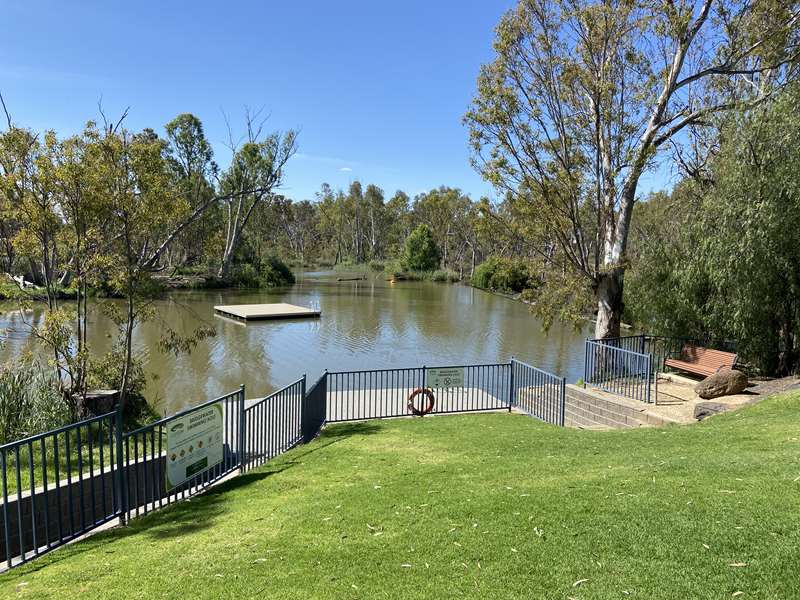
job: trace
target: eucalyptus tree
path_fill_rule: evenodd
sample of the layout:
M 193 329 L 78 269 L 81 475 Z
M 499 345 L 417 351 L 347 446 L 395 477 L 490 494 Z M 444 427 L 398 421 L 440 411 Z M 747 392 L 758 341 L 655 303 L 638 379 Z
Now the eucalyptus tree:
M 386 214 L 383 190 L 374 184 L 368 184 L 364 196 L 364 201 L 369 223 L 368 235 L 366 235 L 367 241 L 369 245 L 369 254 L 372 259 L 382 258 L 384 254 L 385 241 L 383 233 L 387 227 L 386 218 Z
M 472 205 L 470 198 L 462 193 L 459 189 L 443 186 L 418 196 L 414 200 L 413 209 L 414 217 L 417 221 L 428 225 L 442 254 L 441 259 L 444 269 L 455 264 L 453 253 L 455 249 L 457 260 L 459 248 L 463 251 L 463 243 Z
M 228 146 L 232 153 L 232 160 L 226 169 L 221 169 L 213 159 L 213 151 L 206 137 L 200 120 L 192 114 L 181 114 L 166 126 L 167 140 L 164 150 L 168 156 L 170 171 L 187 209 L 180 219 L 163 231 L 160 241 L 149 248 L 144 264 L 149 268 L 157 268 L 165 254 L 182 235 L 192 239 L 191 231 L 201 219 L 214 209 L 220 214 L 215 215 L 212 231 L 205 225 L 200 227 L 202 242 L 206 243 L 221 229 L 217 276 L 224 279 L 228 276 L 233 258 L 242 240 L 243 234 L 256 208 L 273 197 L 275 189 L 282 183 L 286 164 L 296 151 L 297 135 L 295 131 L 273 132 L 262 139 L 263 124 L 255 124 L 253 119 L 258 116 L 246 114 L 246 134 L 244 143 L 235 142 L 231 133 Z
M 170 247 L 169 252 L 177 264 L 192 263 L 204 258 L 207 253 L 213 249 L 213 244 L 221 227 L 221 220 L 216 199 L 215 182 L 219 173 L 219 168 L 215 161 L 212 147 L 205 135 L 203 124 L 199 118 L 189 113 L 182 113 L 165 125 L 167 159 L 179 193 L 183 195 L 191 211 L 190 216 L 198 209 L 202 211 L 202 218 L 193 219 L 185 228 Z
M 333 264 L 338 264 L 343 259 L 343 218 L 339 206 L 339 199 L 328 183 L 323 183 L 320 190 L 315 195 L 316 228 L 322 248 L 333 254 Z
M 31 279 L 45 288 L 50 308 L 57 307 L 58 266 L 62 255 L 59 235 L 61 222 L 57 213 L 58 204 L 52 178 L 39 167 L 48 160 L 47 151 L 39 135 L 30 130 L 12 126 L 0 135 L 0 187 L 6 209 L 17 220 L 17 227 L 12 230 L 10 224 L 6 225 L 15 253 L 27 259 Z
M 256 207 L 266 200 L 271 199 L 275 190 L 282 182 L 286 164 L 296 151 L 296 133 L 290 130 L 282 134 L 275 131 L 260 142 L 260 128 L 254 129 L 248 124 L 248 140 L 240 146 L 232 145 L 233 155 L 230 166 L 221 174 L 218 195 L 224 207 L 224 246 L 217 276 L 224 278 L 228 275 L 234 254 L 241 241 L 243 233 Z
M 722 130 L 717 154 L 708 162 L 708 181 L 684 180 L 669 195 L 659 194 L 637 207 L 633 221 L 631 273 L 625 289 L 633 318 L 657 332 L 671 335 L 704 334 L 715 339 L 736 339 L 744 363 L 771 375 L 789 375 L 800 367 L 800 153 L 800 129 L 797 125 L 797 107 L 800 100 L 800 86 L 794 84 L 774 102 L 729 120 Z
M 765 102 L 796 76 L 798 61 L 798 3 L 790 0 L 705 0 L 696 3 L 689 0 L 523 0 L 500 20 L 494 44 L 495 59 L 481 69 L 473 104 L 466 117 L 477 170 L 503 194 L 509 193 L 517 231 L 552 269 L 564 300 L 591 293 L 597 306 L 596 337 L 618 336 L 623 308 L 623 288 L 630 221 L 640 179 L 664 157 L 668 148 L 680 148 L 692 130 L 713 125 L 721 112 L 746 110 Z M 557 256 L 548 256 L 542 251 L 550 242 L 558 249 Z

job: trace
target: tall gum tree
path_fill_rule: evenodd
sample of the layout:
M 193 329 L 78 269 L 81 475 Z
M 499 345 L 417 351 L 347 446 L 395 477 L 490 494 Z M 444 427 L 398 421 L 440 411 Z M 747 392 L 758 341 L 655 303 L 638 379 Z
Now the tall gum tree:
M 469 126 L 474 166 L 504 196 L 510 199 L 510 216 L 527 222 L 510 224 L 551 269 L 570 271 L 570 275 L 591 290 L 597 305 L 596 338 L 617 337 L 624 307 L 622 297 L 630 221 L 641 177 L 667 155 L 666 148 L 678 153 L 692 131 L 713 125 L 720 112 L 749 109 L 767 101 L 796 76 L 798 63 L 798 3 L 784 0 L 742 1 L 545 0 L 523 0 L 502 19 L 496 30 L 495 59 L 480 70 L 476 95 L 464 121 Z M 541 251 L 552 243 L 558 249 L 557 256 Z

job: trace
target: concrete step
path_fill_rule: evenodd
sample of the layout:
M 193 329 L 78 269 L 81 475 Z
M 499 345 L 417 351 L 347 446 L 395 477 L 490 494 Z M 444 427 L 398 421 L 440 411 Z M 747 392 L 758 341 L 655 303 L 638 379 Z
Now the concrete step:
M 565 406 L 565 410 L 573 414 L 586 418 L 595 418 L 598 422 L 612 426 L 627 427 L 639 427 L 647 424 L 646 420 L 642 419 L 641 413 L 627 410 L 627 406 L 620 409 L 612 405 L 604 403 L 594 403 L 587 401 L 572 399 L 567 399 Z
M 571 421 L 581 425 L 589 425 L 592 421 L 597 425 L 616 428 L 626 428 L 648 426 L 660 426 L 674 421 L 652 411 L 652 406 L 635 400 L 616 396 L 590 387 L 586 388 L 568 384 L 566 388 L 565 422 L 568 414 Z
M 644 426 L 646 424 L 625 414 L 617 414 L 607 410 L 598 407 L 584 408 L 579 408 L 567 405 L 565 408 L 565 421 L 570 420 L 586 425 L 592 424 L 610 428 L 631 428 Z
M 565 427 L 584 429 L 589 430 L 604 430 L 602 431 L 613 429 L 609 425 L 599 424 L 593 419 L 565 412 L 565 419 L 564 423 Z
M 580 408 L 603 410 L 616 415 L 625 415 L 641 421 L 645 420 L 642 416 L 646 410 L 646 405 L 637 406 L 628 404 L 623 402 L 615 402 L 606 398 L 588 394 L 580 396 L 571 395 L 566 398 L 567 405 L 573 405 Z

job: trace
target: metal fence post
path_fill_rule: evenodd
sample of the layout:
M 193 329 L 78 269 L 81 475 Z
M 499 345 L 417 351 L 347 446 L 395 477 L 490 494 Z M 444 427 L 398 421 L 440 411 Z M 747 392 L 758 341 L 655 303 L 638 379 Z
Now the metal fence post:
M 309 424 L 309 403 L 307 395 L 306 378 L 306 373 L 303 373 L 302 378 L 301 390 L 300 421 L 300 428 L 301 436 L 305 442 Z
M 584 365 L 583 386 L 584 390 L 589 379 L 588 370 L 589 360 L 589 356 L 590 344 L 588 339 L 585 340 L 584 359 Z
M 321 380 L 323 385 L 322 401 L 318 409 L 317 416 L 318 427 L 317 431 L 320 430 L 327 420 L 328 410 L 328 370 L 324 369 Z
M 562 377 L 560 384 L 560 425 L 563 427 L 565 424 L 565 407 L 566 395 L 565 391 L 566 379 Z
M 128 507 L 127 502 L 127 470 L 123 455 L 123 412 L 122 403 L 118 401 L 116 406 L 115 425 L 116 471 L 117 469 L 117 476 L 116 480 L 117 490 L 118 514 L 121 525 L 125 525 Z M 134 461 L 135 468 L 138 468 L 135 456 Z
M 652 355 L 646 355 L 645 363 L 646 373 L 646 402 L 649 404 L 651 401 L 651 391 L 652 359 Z
M 239 472 L 243 473 L 246 467 L 245 460 L 245 431 L 246 427 L 245 406 L 245 385 L 241 383 L 240 387 L 238 403 L 239 421 L 238 449 L 239 459 Z
M 514 357 L 512 356 L 509 364 L 510 368 L 509 383 L 509 391 L 508 408 L 508 412 L 511 412 L 515 399 L 514 374 Z

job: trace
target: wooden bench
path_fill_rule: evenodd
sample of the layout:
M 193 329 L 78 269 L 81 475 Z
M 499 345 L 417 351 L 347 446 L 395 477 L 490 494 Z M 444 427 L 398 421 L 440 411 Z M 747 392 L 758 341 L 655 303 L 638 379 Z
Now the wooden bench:
M 725 367 L 731 368 L 735 367 L 737 359 L 737 355 L 733 353 L 710 349 L 689 344 L 683 346 L 679 359 L 668 358 L 664 360 L 664 366 L 677 369 L 706 377 L 715 373 Z

